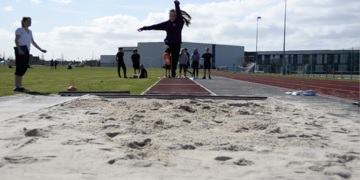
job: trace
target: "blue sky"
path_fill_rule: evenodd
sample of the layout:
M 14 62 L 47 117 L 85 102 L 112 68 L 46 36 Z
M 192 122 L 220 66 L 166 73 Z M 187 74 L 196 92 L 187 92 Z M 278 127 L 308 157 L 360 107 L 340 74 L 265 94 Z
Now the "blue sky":
M 0 0 L 0 54 L 7 57 L 13 55 L 12 48 L 14 44 L 14 30 L 20 26 L 20 21 L 23 16 L 30 16 L 33 20 L 32 30 L 37 43 L 49 52 L 43 56 L 47 59 L 58 58 L 63 55 L 68 59 L 90 59 L 93 51 L 96 58 L 103 54 L 113 54 L 117 46 L 136 46 L 137 42 L 163 41 L 165 34 L 161 32 L 145 32 L 139 33 L 135 30 L 142 26 L 157 23 L 167 19 L 167 11 L 173 7 L 173 0 L 138 0 L 134 1 L 104 0 Z M 245 49 L 251 51 L 255 50 L 256 16 L 263 17 L 259 22 L 259 50 L 281 50 L 283 37 L 284 0 L 192 0 L 181 0 L 181 8 L 188 11 L 193 17 L 193 24 L 188 28 L 184 29 L 183 37 L 184 41 L 238 45 L 244 45 Z M 287 49 L 291 50 L 310 49 L 346 49 L 354 47 L 360 47 L 359 31 L 360 27 L 360 2 L 356 0 L 347 0 L 346 2 L 335 0 L 287 0 L 288 8 Z M 31 52 L 35 55 L 41 55 L 41 53 L 33 47 Z

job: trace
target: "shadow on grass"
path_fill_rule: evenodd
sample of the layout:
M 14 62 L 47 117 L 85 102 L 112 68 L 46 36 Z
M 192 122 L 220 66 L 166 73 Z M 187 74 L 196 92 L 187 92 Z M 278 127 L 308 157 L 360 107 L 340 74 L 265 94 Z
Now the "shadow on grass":
M 27 92 L 24 93 L 26 94 L 39 96 L 48 96 L 51 94 L 49 93 L 45 93 L 33 91 L 29 91 Z

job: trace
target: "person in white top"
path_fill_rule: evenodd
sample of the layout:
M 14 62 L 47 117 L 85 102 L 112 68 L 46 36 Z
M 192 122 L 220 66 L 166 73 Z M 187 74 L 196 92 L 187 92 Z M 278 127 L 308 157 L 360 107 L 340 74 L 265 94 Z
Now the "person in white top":
M 29 28 L 31 25 L 31 18 L 29 17 L 23 17 L 22 22 L 21 20 L 22 26 L 22 27 L 17 29 L 15 32 L 15 41 L 16 47 L 14 47 L 15 51 L 15 56 L 16 60 L 15 61 L 16 65 L 15 76 L 15 85 L 14 92 L 22 92 L 27 91 L 22 85 L 22 78 L 25 74 L 29 66 L 30 52 L 30 46 L 31 44 L 45 54 L 47 51 L 40 48 L 35 41 L 33 37 L 32 32 Z

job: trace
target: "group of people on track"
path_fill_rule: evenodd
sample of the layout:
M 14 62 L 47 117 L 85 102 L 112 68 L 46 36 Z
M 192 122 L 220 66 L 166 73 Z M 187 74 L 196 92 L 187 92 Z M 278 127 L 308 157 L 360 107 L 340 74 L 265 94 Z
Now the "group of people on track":
M 209 48 L 204 49 L 206 51 L 201 57 L 200 55 L 197 48 L 194 49 L 192 55 L 189 54 L 186 48 L 182 48 L 180 51 L 179 60 L 179 74 L 178 78 L 187 78 L 187 73 L 189 72 L 191 76 L 195 79 L 198 79 L 199 72 L 200 60 L 203 59 L 203 61 L 204 75 L 202 79 L 206 79 L 206 71 L 208 71 L 208 78 L 211 79 L 211 75 L 210 73 L 211 71 L 213 55 L 209 52 Z M 165 76 L 163 77 L 170 78 L 171 78 L 170 70 L 172 69 L 170 49 L 168 47 L 165 51 L 164 55 L 165 67 Z M 190 68 L 192 68 L 192 71 L 189 71 Z M 182 76 L 182 71 L 184 74 L 184 76 Z

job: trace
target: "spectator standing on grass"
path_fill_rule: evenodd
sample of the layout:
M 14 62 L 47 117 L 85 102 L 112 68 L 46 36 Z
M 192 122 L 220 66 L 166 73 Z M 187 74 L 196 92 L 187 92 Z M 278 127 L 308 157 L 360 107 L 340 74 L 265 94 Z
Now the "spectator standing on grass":
M 23 17 L 21 23 L 22 27 L 17 29 L 15 32 L 15 41 L 16 47 L 14 47 L 15 53 L 15 62 L 16 66 L 15 75 L 15 88 L 12 90 L 15 92 L 23 92 L 27 91 L 22 85 L 22 79 L 26 72 L 29 67 L 30 53 L 30 46 L 31 44 L 37 48 L 39 50 L 44 53 L 48 52 L 47 51 L 40 48 L 35 41 L 33 37 L 32 31 L 28 28 L 31 26 L 31 18 L 29 17 Z
M 199 55 L 198 50 L 199 49 L 195 48 L 192 55 L 191 59 L 192 63 L 190 64 L 192 64 L 193 72 L 192 72 L 194 79 L 198 79 L 199 69 L 200 53 Z
M 56 59 L 54 62 L 54 68 L 57 69 L 58 61 Z
M 127 78 L 126 73 L 126 68 L 124 60 L 124 55 L 123 48 L 119 47 L 118 49 L 118 53 L 116 55 L 117 66 L 117 70 L 119 78 L 121 78 L 121 75 L 120 68 L 122 68 L 124 73 L 124 78 Z
M 165 67 L 164 65 L 165 69 L 165 78 L 171 78 L 170 70 L 171 68 L 171 63 L 170 50 L 168 47 L 165 51 L 164 55 Z
M 136 48 L 133 52 L 132 56 L 131 57 L 133 65 L 134 70 L 134 74 L 137 74 L 137 69 L 139 74 L 140 72 L 140 54 L 139 56 L 138 52 Z
M 213 57 L 213 55 L 209 52 L 209 48 L 206 48 L 206 53 L 203 54 L 202 57 L 204 61 L 204 77 L 201 79 L 206 79 L 206 72 L 208 69 L 208 78 L 211 79 L 211 76 L 210 72 L 211 68 L 211 64 Z
M 187 55 L 185 49 L 181 49 L 181 52 L 179 56 L 179 65 L 180 69 L 179 74 L 179 78 L 181 78 L 182 70 L 184 71 L 184 78 L 186 78 L 187 66 L 189 60 Z
M 54 62 L 53 58 L 50 62 L 51 69 L 53 69 L 54 65 Z
M 150 26 L 145 26 L 141 28 L 138 29 L 139 32 L 146 30 L 161 30 L 166 31 L 167 35 L 164 41 L 166 45 L 170 48 L 171 62 L 171 74 L 172 78 L 176 78 L 176 72 L 178 61 L 179 54 L 181 46 L 182 40 L 182 30 L 185 23 L 188 27 L 189 25 L 191 20 L 191 16 L 186 12 L 181 10 L 180 7 L 180 2 L 177 0 L 174 1 L 175 5 L 175 9 L 170 10 L 169 15 L 169 20 L 166 21 L 159 24 L 154 25 Z

